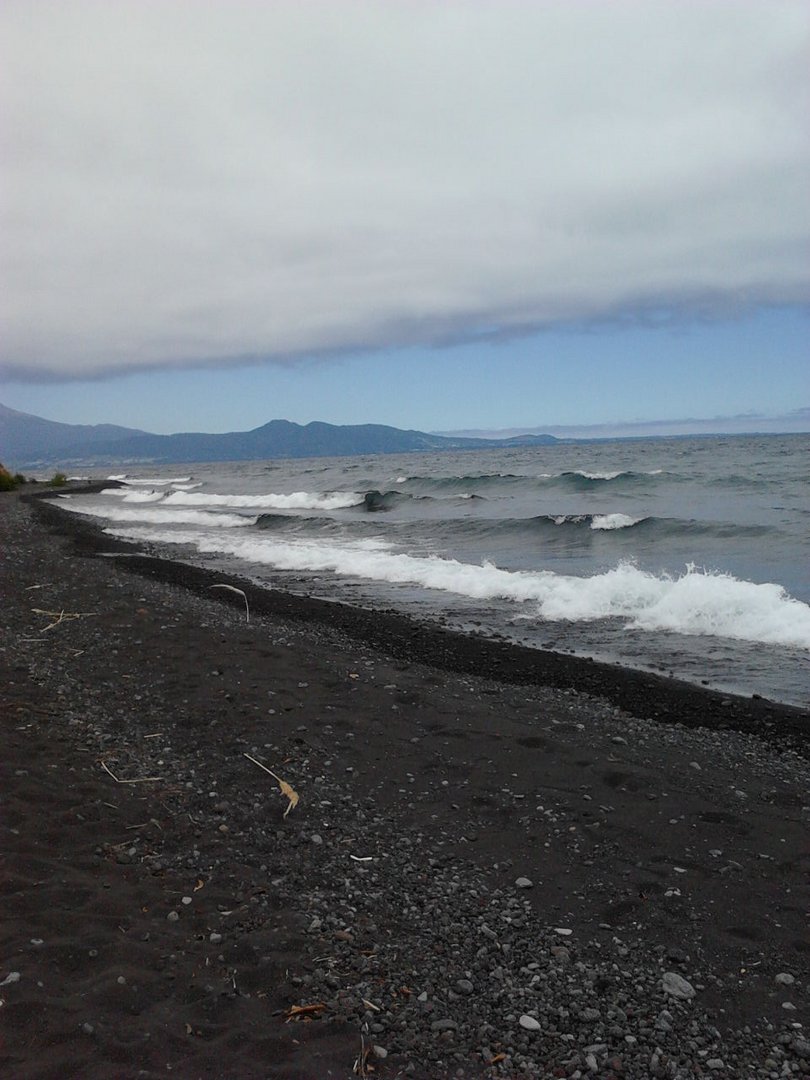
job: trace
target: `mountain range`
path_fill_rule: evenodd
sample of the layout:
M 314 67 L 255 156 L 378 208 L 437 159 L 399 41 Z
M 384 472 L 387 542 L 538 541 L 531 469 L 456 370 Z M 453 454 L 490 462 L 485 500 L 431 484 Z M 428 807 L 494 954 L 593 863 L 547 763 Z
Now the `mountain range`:
M 518 435 L 500 439 L 457 436 L 445 436 L 375 424 L 337 426 L 319 421 L 302 425 L 278 418 L 250 431 L 217 434 L 187 433 L 160 435 L 113 425 L 73 425 L 48 420 L 0 405 L 0 461 L 13 470 L 47 466 L 76 467 L 197 462 L 356 455 L 548 445 L 558 441 L 548 434 Z

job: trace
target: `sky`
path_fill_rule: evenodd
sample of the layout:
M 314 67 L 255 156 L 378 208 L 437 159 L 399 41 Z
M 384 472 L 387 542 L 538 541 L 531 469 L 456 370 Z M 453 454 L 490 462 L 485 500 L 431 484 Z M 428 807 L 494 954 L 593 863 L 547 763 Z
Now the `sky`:
M 784 417 L 787 430 L 810 428 L 810 5 L 803 0 L 586 0 L 333 3 L 188 0 L 4 0 L 0 13 L 0 402 L 68 423 L 114 422 L 154 431 L 247 429 L 275 417 L 448 430 L 603 424 L 747 415 Z

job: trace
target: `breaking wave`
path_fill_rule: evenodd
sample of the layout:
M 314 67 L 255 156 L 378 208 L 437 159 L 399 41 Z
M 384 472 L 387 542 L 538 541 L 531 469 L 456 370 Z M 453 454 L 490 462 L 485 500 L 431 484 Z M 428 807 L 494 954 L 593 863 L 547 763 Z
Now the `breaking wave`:
M 481 489 L 508 489 L 518 485 L 542 489 L 555 488 L 572 491 L 587 491 L 599 488 L 611 483 L 620 482 L 630 486 L 641 483 L 649 484 L 660 479 L 677 479 L 676 475 L 660 469 L 645 471 L 626 470 L 595 472 L 576 470 L 542 474 L 488 473 L 434 477 L 422 475 L 400 476 L 396 478 L 396 484 L 412 486 L 420 491 L 447 493 L 475 492 Z
M 110 521 L 127 522 L 142 525 L 191 525 L 222 528 L 234 528 L 252 526 L 255 522 L 254 517 L 190 509 L 165 509 L 161 507 L 130 507 L 118 505 L 100 510 L 91 506 L 85 507 L 73 503 L 69 508 L 77 513 L 103 517 Z
M 534 604 L 530 617 L 545 620 L 589 621 L 614 618 L 623 619 L 628 627 L 646 630 L 663 630 L 686 635 L 706 635 L 810 649 L 810 606 L 790 597 L 779 584 L 757 584 L 725 574 L 709 572 L 690 566 L 679 576 L 649 573 L 625 562 L 608 571 L 581 578 L 547 571 L 506 571 L 488 562 L 476 565 L 436 556 L 420 557 L 396 552 L 383 540 L 360 540 L 349 544 L 312 540 L 280 540 L 241 535 L 150 531 L 147 538 L 153 542 L 194 545 L 200 553 L 230 555 L 247 563 L 295 571 L 329 571 L 354 578 L 444 591 L 479 600 L 510 601 L 526 606 Z M 108 529 L 114 535 L 136 540 L 139 536 L 126 530 Z
M 164 504 L 169 505 L 196 506 L 223 506 L 237 508 L 272 509 L 331 510 L 361 505 L 364 500 L 364 494 L 353 492 L 328 492 L 324 493 L 299 491 L 288 494 L 269 493 L 256 495 L 227 495 L 198 492 L 175 491 L 165 497 Z

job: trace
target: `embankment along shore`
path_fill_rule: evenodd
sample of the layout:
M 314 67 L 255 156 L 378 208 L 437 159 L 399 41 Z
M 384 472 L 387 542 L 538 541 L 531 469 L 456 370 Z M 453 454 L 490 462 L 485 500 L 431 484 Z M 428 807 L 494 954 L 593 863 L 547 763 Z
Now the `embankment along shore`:
M 769 1076 L 809 1074 L 810 716 L 802 710 L 714 693 L 659 677 L 447 632 L 402 618 L 275 592 L 142 553 L 42 499 L 0 496 L 2 570 L 2 938 L 0 1067 L 14 1077 L 183 1077 L 518 1076 Z M 224 582 L 246 591 L 250 622 L 241 596 L 211 587 Z M 291 806 L 279 778 L 299 796 Z

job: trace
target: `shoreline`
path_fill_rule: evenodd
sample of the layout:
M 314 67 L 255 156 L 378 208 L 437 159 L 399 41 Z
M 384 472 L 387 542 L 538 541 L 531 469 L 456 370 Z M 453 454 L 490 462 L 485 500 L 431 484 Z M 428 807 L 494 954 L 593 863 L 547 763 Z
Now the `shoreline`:
M 401 617 L 247 588 L 252 619 L 246 623 L 242 598 L 209 587 L 224 576 L 145 556 L 102 558 L 99 549 L 134 553 L 76 515 L 15 494 L 0 499 L 0 539 L 4 552 L 0 635 L 2 844 L 0 1066 L 21 1080 L 190 1076 L 213 1080 L 354 1080 L 357 1062 L 380 1080 L 596 1076 L 600 1080 L 667 1078 L 810 1075 L 810 942 L 807 937 L 810 804 L 805 713 L 766 702 L 733 699 L 667 680 L 565 657 L 528 651 L 419 625 Z M 789 733 L 744 730 L 762 717 L 795 725 Z M 301 797 L 290 813 L 277 783 L 256 762 L 271 770 Z
M 503 682 L 585 692 L 604 699 L 637 717 L 662 723 L 747 733 L 810 758 L 810 711 L 756 695 L 745 697 L 708 688 L 666 676 L 578 656 L 524 646 L 449 629 L 389 610 L 374 610 L 330 600 L 308 597 L 254 584 L 250 579 L 147 553 L 141 545 L 107 536 L 97 523 L 45 501 L 51 493 L 37 493 L 31 498 L 43 522 L 70 537 L 81 551 L 98 553 L 104 551 L 126 554 L 125 569 L 156 580 L 177 584 L 207 598 L 238 607 L 243 599 L 209 591 L 215 581 L 243 589 L 254 612 L 331 626 L 361 641 L 381 647 L 403 662 L 429 663 L 456 674 L 478 674 Z

